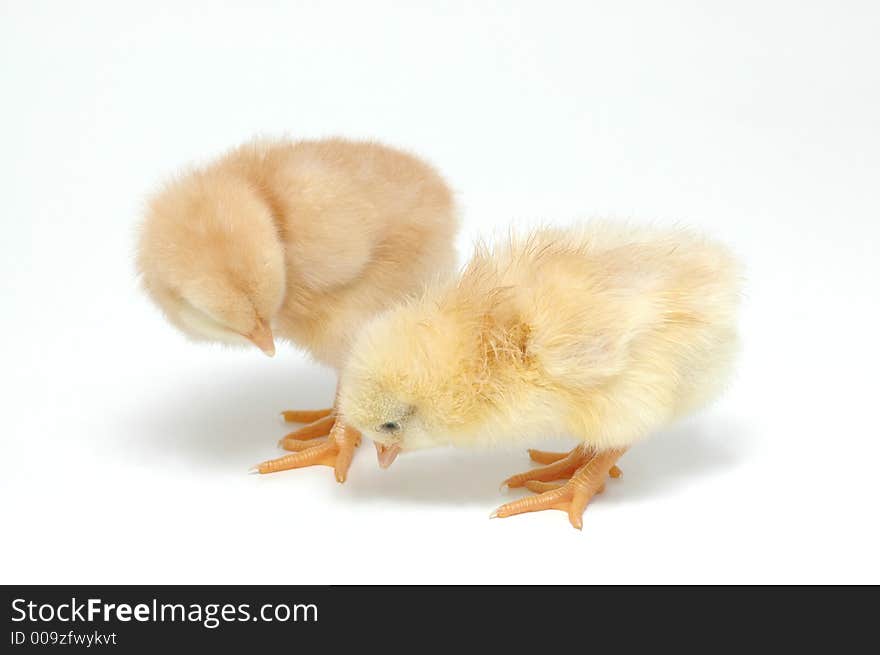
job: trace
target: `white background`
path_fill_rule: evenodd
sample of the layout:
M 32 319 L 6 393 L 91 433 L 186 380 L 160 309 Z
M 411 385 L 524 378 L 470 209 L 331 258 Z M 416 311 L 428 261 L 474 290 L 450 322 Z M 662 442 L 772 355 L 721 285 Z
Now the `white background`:
M 314 3 L 22 2 L 3 1 L 0 19 L 0 285 L 0 393 L 0 583 L 720 582 L 880 582 L 878 523 L 878 239 L 880 229 L 880 10 L 875 2 Z M 588 508 L 583 532 L 574 531 L 559 511 L 489 521 L 490 510 L 509 499 L 497 491 L 501 479 L 528 466 L 525 452 L 435 452 L 403 457 L 388 471 L 378 470 L 372 448 L 362 448 L 344 486 L 324 467 L 269 476 L 247 475 L 248 466 L 277 453 L 279 409 L 327 406 L 335 377 L 289 346 L 271 360 L 258 352 L 189 344 L 167 324 L 139 291 L 132 264 L 134 233 L 144 197 L 168 174 L 257 134 L 300 137 L 338 135 L 375 138 L 425 155 L 447 176 L 463 207 L 462 259 L 473 235 L 509 225 L 605 216 L 694 225 L 729 243 L 746 263 L 749 281 L 742 321 L 744 349 L 736 382 L 715 406 L 636 447 L 620 462 L 625 474 Z

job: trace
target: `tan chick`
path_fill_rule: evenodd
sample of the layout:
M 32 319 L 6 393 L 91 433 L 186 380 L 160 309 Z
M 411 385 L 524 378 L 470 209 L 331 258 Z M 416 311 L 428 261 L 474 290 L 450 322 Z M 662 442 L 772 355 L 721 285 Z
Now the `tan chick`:
M 508 487 L 525 487 L 539 494 L 501 506 L 494 517 L 553 508 L 567 511 L 571 524 L 580 529 L 586 503 L 603 489 L 607 476 L 618 476 L 617 459 L 638 440 L 716 396 L 728 380 L 737 346 L 736 319 L 740 281 L 736 262 L 723 247 L 685 231 L 642 229 L 597 222 L 570 229 L 544 229 L 524 238 L 513 238 L 491 250 L 481 246 L 459 278 L 435 286 L 376 319 L 360 333 L 340 379 L 340 410 L 354 426 L 376 442 L 381 465 L 388 466 L 398 453 L 440 445 L 465 447 L 574 434 L 581 443 L 567 454 L 529 450 L 532 460 L 545 465 L 507 479 Z
M 234 149 L 208 165 L 178 176 L 151 198 L 140 236 L 138 263 L 144 287 L 172 323 L 193 338 L 237 344 L 253 343 L 271 357 L 275 350 L 273 334 L 292 341 L 312 354 L 317 360 L 338 369 L 349 353 L 354 335 L 369 318 L 422 287 L 432 276 L 455 265 L 454 238 L 458 224 L 451 191 L 433 167 L 408 154 L 378 144 L 335 139 L 318 141 L 256 141 Z M 296 453 L 260 464 L 263 473 L 318 464 L 334 466 L 337 480 L 344 481 L 359 436 L 333 409 L 284 412 L 285 420 L 310 424 L 286 437 L 281 444 Z

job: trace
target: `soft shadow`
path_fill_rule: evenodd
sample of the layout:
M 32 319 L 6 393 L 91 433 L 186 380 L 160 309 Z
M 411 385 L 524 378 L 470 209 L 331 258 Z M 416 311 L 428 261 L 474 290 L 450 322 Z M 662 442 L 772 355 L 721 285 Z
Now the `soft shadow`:
M 629 502 L 633 500 L 662 495 L 687 486 L 700 478 L 736 468 L 748 455 L 749 450 L 748 433 L 744 425 L 727 417 L 707 415 L 695 418 L 659 432 L 634 445 L 619 462 L 624 474 L 619 480 L 610 480 L 605 502 Z
M 274 446 L 277 440 L 296 426 L 282 426 L 278 414 L 284 408 L 314 409 L 328 406 L 332 401 L 336 383 L 335 372 L 303 361 L 254 363 L 245 360 L 212 372 L 195 371 L 170 381 L 165 392 L 149 404 L 139 403 L 136 416 L 126 417 L 131 445 L 188 461 L 195 467 L 245 471 L 249 465 L 283 453 Z M 502 502 L 524 495 L 521 490 L 499 491 L 500 483 L 509 476 L 532 467 L 522 443 L 513 450 L 466 450 L 444 449 L 404 454 L 387 470 L 378 469 L 372 444 L 366 440 L 357 454 L 346 484 L 334 494 L 341 502 L 366 503 L 388 499 L 400 502 L 440 505 L 484 505 Z M 624 502 L 665 493 L 687 485 L 701 477 L 734 467 L 749 453 L 745 427 L 727 418 L 709 413 L 664 430 L 635 445 L 619 462 L 625 476 L 610 483 L 605 502 Z M 548 450 L 569 450 L 575 442 L 535 440 L 532 446 Z
M 349 477 L 350 492 L 345 498 L 353 503 L 370 502 L 385 499 L 418 504 L 453 505 L 485 505 L 499 499 L 501 482 L 512 474 L 528 467 L 528 459 L 523 452 L 479 451 L 444 449 L 411 453 L 400 456 L 388 470 L 379 469 L 372 444 L 367 443 L 369 466 L 359 466 Z
M 135 446 L 159 452 L 164 456 L 180 457 L 201 468 L 239 469 L 243 472 L 256 462 L 283 454 L 276 446 L 277 440 L 297 426 L 284 426 L 279 415 L 283 409 L 319 409 L 332 405 L 336 384 L 335 373 L 319 366 L 301 362 L 270 361 L 255 363 L 242 361 L 221 369 L 213 368 L 210 372 L 196 371 L 169 381 L 163 394 L 137 406 L 138 415 L 129 417 L 126 422 L 131 428 L 129 435 Z
M 354 503 L 388 499 L 403 502 L 451 505 L 483 505 L 510 500 L 528 493 L 518 489 L 499 491 L 499 484 L 509 476 L 529 469 L 532 465 L 525 451 L 468 451 L 444 449 L 403 455 L 387 470 L 379 470 L 372 461 L 369 467 L 360 467 L 349 479 L 352 493 L 345 496 Z M 620 461 L 624 475 L 619 481 L 610 481 L 613 491 L 605 496 L 612 502 L 628 502 L 634 499 L 664 494 L 691 483 L 698 478 L 735 467 L 747 453 L 742 427 L 718 417 L 706 417 L 693 420 L 656 434 L 633 447 Z M 533 446 L 548 450 L 569 450 L 574 442 L 536 442 Z

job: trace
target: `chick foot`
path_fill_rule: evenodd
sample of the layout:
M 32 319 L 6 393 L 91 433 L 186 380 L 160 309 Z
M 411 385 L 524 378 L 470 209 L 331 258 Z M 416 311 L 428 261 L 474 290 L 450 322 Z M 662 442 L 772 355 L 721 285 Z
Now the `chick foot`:
M 328 408 L 317 410 L 286 410 L 281 412 L 281 416 L 285 422 L 292 423 L 312 423 L 335 413 L 335 408 Z
M 502 518 L 521 513 L 554 509 L 566 511 L 573 528 L 582 529 L 582 515 L 591 499 L 604 490 L 606 477 L 619 477 L 621 471 L 614 465 L 625 450 L 610 450 L 599 452 L 578 446 L 569 453 L 546 453 L 542 451 L 530 451 L 530 455 L 535 462 L 551 462 L 546 466 L 510 477 L 503 483 L 510 487 L 525 487 L 539 494 L 502 505 L 491 516 Z M 566 478 L 566 482 L 554 482 Z
M 552 452 L 533 449 L 529 449 L 528 452 L 531 460 L 540 464 L 551 464 L 564 459 L 569 456 L 572 452 Z M 618 466 L 614 465 L 609 471 L 609 476 L 616 479 L 622 476 L 623 472 Z M 505 481 L 502 486 L 522 486 L 515 484 L 508 484 L 508 481 Z
M 291 454 L 262 462 L 256 468 L 257 473 L 264 474 L 317 465 L 322 465 L 334 468 L 336 480 L 341 483 L 345 481 L 354 453 L 354 449 L 360 444 L 361 436 L 358 431 L 350 427 L 331 409 L 311 412 L 283 412 L 284 419 L 293 422 L 309 419 L 314 419 L 311 423 L 285 436 L 278 444 L 286 450 L 295 451 Z

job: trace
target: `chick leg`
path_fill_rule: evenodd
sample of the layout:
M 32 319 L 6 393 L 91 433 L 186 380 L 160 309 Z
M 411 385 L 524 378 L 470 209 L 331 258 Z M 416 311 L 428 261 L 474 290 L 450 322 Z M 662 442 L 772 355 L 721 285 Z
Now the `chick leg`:
M 283 438 L 279 443 L 280 446 L 288 450 L 301 450 L 300 444 L 304 443 L 317 442 L 316 437 L 324 437 L 328 435 L 336 421 L 335 416 L 330 415 L 319 419 L 300 429 L 290 433 Z
M 529 457 L 533 462 L 550 465 L 533 469 L 508 478 L 500 486 L 517 487 L 528 487 L 528 481 L 533 480 L 537 481 L 558 480 L 569 477 L 571 473 L 587 460 L 587 455 L 580 446 L 566 453 L 553 453 L 543 450 L 529 449 Z M 624 473 L 615 465 L 607 472 L 613 478 L 618 478 Z
M 284 447 L 298 452 L 274 459 L 264 461 L 256 466 L 256 471 L 261 474 L 273 473 L 280 471 L 317 465 L 334 467 L 336 480 L 341 483 L 345 481 L 353 456 L 355 448 L 359 445 L 361 434 L 356 430 L 346 425 L 341 418 L 336 417 L 326 439 L 302 440 L 289 435 L 283 440 Z M 298 440 L 303 446 L 294 445 Z
M 534 461 L 543 462 L 552 462 L 545 466 L 539 467 L 510 477 L 502 483 L 502 487 L 506 485 L 511 488 L 524 486 L 526 482 L 531 481 L 549 482 L 550 481 L 570 478 L 577 469 L 591 459 L 593 455 L 592 451 L 577 446 L 568 453 L 557 454 L 561 457 L 556 458 L 557 453 L 547 453 L 540 451 L 529 451 L 532 458 L 539 457 Z
M 553 452 L 530 449 L 528 451 L 530 459 L 535 462 L 541 464 L 551 464 L 565 458 L 570 453 L 566 452 Z
M 357 430 L 348 426 L 334 408 L 310 411 L 297 411 L 293 410 L 282 412 L 282 416 L 286 422 L 309 423 L 303 427 L 285 436 L 278 444 L 285 449 L 294 452 L 285 456 L 265 461 L 254 467 L 258 473 L 263 474 L 318 465 L 333 467 L 337 481 L 341 483 L 345 481 L 353 456 L 355 448 L 359 445 L 361 436 Z
M 567 457 L 571 453 L 565 452 L 552 452 L 533 449 L 529 449 L 528 452 L 531 460 L 540 464 L 551 464 Z M 615 479 L 621 477 L 622 473 L 621 469 L 615 465 L 609 471 L 609 476 Z
M 610 450 L 598 452 L 582 447 L 578 447 L 564 457 L 550 465 L 509 478 L 505 483 L 512 487 L 525 486 L 539 494 L 502 505 L 491 516 L 502 518 L 522 513 L 552 509 L 565 510 L 573 527 L 582 530 L 582 515 L 591 499 L 605 489 L 605 482 L 624 450 Z M 569 477 L 567 482 L 554 484 L 547 481 L 560 479 L 562 477 Z
M 330 416 L 335 412 L 335 408 L 328 408 L 317 410 L 286 410 L 281 412 L 281 416 L 285 422 L 298 423 L 312 423 L 326 417 Z

